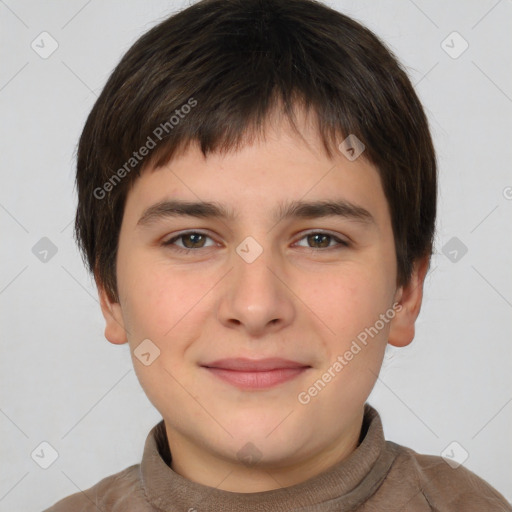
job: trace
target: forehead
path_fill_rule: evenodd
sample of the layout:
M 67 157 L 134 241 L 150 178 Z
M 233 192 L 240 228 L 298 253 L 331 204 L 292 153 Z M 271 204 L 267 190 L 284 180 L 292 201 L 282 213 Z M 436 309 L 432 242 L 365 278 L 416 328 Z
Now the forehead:
M 276 216 L 290 206 L 291 202 L 328 200 L 337 201 L 341 199 L 355 207 L 369 212 L 368 218 L 386 215 L 387 208 L 378 171 L 363 155 L 352 161 L 339 150 L 330 157 L 326 151 L 319 133 L 310 117 L 302 115 L 297 117 L 299 132 L 295 131 L 286 119 L 277 117 L 269 118 L 261 135 L 248 137 L 247 142 L 239 148 L 214 152 L 203 155 L 197 142 L 193 141 L 163 166 L 147 168 L 135 182 L 127 198 L 126 213 L 133 209 L 140 218 L 151 207 L 170 199 L 177 199 L 193 203 L 206 202 L 213 203 L 233 220 L 246 214 Z

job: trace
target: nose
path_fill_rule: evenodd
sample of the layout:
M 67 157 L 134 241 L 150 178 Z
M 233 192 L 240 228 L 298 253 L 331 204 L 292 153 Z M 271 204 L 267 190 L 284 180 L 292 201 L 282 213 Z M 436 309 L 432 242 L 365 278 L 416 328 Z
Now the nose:
M 260 337 L 271 332 L 275 332 L 282 329 L 293 321 L 295 314 L 295 307 L 293 301 L 293 295 L 286 278 L 283 267 L 278 257 L 272 254 L 271 249 L 265 249 L 253 262 L 247 262 L 234 251 L 233 256 L 233 268 L 225 277 L 222 289 L 219 294 L 218 319 L 226 327 L 243 331 L 247 336 Z

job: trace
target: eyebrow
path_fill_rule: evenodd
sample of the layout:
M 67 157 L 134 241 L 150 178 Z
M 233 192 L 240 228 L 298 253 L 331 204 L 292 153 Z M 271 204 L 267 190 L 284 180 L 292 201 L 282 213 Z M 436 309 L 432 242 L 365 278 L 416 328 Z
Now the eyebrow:
M 370 212 L 362 207 L 343 199 L 323 200 L 307 202 L 303 201 L 292 201 L 278 206 L 273 215 L 273 219 L 276 223 L 290 218 L 311 219 L 333 216 L 339 217 L 369 225 L 376 225 L 376 221 Z M 143 227 L 148 226 L 160 220 L 168 218 L 185 217 L 208 218 L 224 220 L 234 220 L 238 217 L 232 210 L 221 204 L 213 202 L 193 202 L 174 199 L 176 200 L 163 200 L 147 208 L 138 220 L 137 225 Z

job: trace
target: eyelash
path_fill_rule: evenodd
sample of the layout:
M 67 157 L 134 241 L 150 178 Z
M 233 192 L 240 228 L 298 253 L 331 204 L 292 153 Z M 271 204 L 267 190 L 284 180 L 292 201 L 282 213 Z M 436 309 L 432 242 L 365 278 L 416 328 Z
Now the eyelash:
M 208 247 L 190 248 L 184 248 L 173 244 L 178 240 L 188 235 L 196 234 L 204 236 L 213 240 L 210 236 L 205 233 L 198 231 L 186 231 L 162 243 L 163 246 L 167 247 L 176 252 L 181 253 L 188 253 L 192 251 L 198 251 L 202 249 L 208 249 Z M 332 241 L 337 242 L 337 246 L 322 248 L 307 247 L 312 251 L 323 251 L 335 249 L 340 249 L 350 247 L 349 243 L 328 232 L 322 231 L 312 231 L 303 235 L 298 241 L 302 240 L 307 237 L 313 235 L 322 235 L 330 237 Z

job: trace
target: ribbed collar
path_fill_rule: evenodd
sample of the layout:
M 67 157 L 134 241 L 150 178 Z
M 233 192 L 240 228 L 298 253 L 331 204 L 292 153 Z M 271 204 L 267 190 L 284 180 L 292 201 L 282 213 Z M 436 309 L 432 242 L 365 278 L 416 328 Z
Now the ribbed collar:
M 299 484 L 285 488 L 253 493 L 238 493 L 221 490 L 190 481 L 173 471 L 170 466 L 170 453 L 163 420 L 152 428 L 147 438 L 140 468 L 143 488 L 150 503 L 165 512 L 220 512 L 288 512 L 293 509 L 303 512 L 321 512 L 345 510 L 351 510 L 363 502 L 375 492 L 386 476 L 396 455 L 392 443 L 387 444 L 384 438 L 381 420 L 377 410 L 365 403 L 361 442 L 352 454 L 326 471 Z

